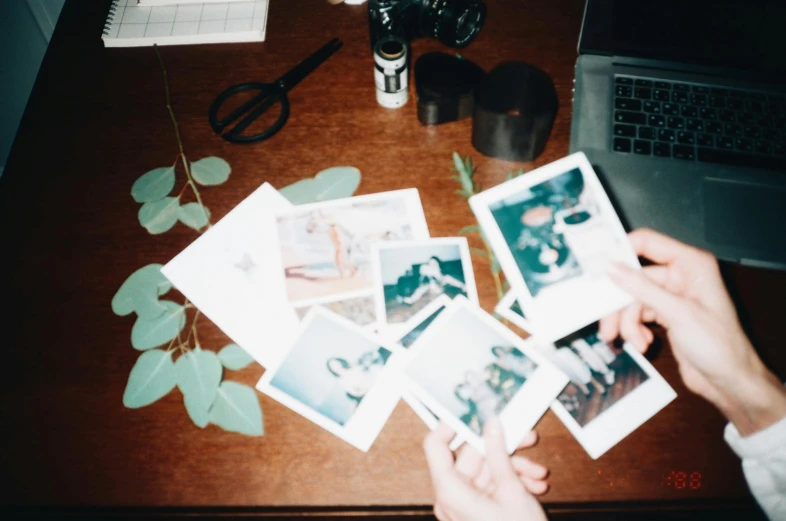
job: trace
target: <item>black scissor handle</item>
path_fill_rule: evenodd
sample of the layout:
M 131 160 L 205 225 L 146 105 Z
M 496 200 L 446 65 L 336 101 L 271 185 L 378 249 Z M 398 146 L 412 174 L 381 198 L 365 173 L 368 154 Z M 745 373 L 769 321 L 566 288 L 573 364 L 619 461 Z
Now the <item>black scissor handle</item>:
M 287 121 L 289 114 L 289 103 L 285 89 L 278 84 L 252 82 L 233 86 L 220 93 L 209 108 L 209 121 L 212 129 L 224 139 L 234 143 L 249 143 L 261 141 L 269 138 L 279 131 Z M 241 135 L 244 130 L 276 102 L 280 102 L 281 108 L 277 120 L 267 129 L 257 134 L 251 135 Z M 225 117 L 218 119 L 218 113 L 221 105 L 235 95 L 250 90 L 258 90 L 259 92 Z M 223 133 L 226 128 L 242 117 L 244 118 L 227 132 Z

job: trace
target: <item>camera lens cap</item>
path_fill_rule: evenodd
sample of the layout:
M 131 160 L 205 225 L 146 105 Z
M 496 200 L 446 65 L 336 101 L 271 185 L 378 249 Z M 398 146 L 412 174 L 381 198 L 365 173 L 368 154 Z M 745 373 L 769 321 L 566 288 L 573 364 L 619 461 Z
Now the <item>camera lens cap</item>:
M 418 104 L 418 120 L 425 125 L 432 125 L 461 120 L 472 116 L 474 103 L 474 87 L 485 77 L 485 72 L 476 64 L 459 56 L 438 52 L 430 52 L 420 56 L 415 63 L 415 81 Z

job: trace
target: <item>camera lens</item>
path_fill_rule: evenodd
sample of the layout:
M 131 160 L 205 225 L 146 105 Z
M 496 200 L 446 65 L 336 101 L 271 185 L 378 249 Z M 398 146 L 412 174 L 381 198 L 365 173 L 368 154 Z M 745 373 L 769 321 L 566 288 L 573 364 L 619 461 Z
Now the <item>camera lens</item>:
M 486 16 L 486 4 L 481 0 L 433 0 L 425 2 L 421 14 L 421 29 L 423 34 L 432 36 L 449 47 L 463 47 L 469 44 L 481 29 Z

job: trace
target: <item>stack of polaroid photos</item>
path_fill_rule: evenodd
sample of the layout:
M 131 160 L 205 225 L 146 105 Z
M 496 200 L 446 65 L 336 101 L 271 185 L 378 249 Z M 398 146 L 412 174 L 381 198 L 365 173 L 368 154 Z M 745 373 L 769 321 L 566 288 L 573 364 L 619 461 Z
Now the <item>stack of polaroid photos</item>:
M 497 307 L 497 312 L 534 335 L 525 340 L 480 308 L 466 238 L 430 238 L 418 191 L 409 189 L 294 206 L 268 184 L 262 186 L 163 268 L 163 272 L 204 314 L 267 369 L 256 388 L 361 450 L 368 451 L 402 396 L 431 429 L 442 419 L 457 431 L 454 447 L 465 441 L 483 453 L 482 428 L 489 417 L 499 416 L 511 452 L 550 406 L 594 458 L 600 455 L 673 399 L 674 392 L 638 353 L 601 343 L 592 328 L 593 321 L 631 301 L 605 277 L 605 265 L 612 259 L 639 266 L 621 225 L 586 158 L 578 153 L 471 198 L 470 203 L 513 289 Z

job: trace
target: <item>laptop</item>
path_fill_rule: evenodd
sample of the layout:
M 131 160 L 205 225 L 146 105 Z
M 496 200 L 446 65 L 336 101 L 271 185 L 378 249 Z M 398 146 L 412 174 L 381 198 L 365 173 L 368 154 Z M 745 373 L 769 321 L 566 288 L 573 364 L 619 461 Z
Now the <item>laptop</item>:
M 603 181 L 627 228 L 650 227 L 716 254 L 721 259 L 762 267 L 786 269 L 786 153 L 786 2 L 755 0 L 587 0 L 577 59 L 570 148 L 571 152 L 584 151 Z

